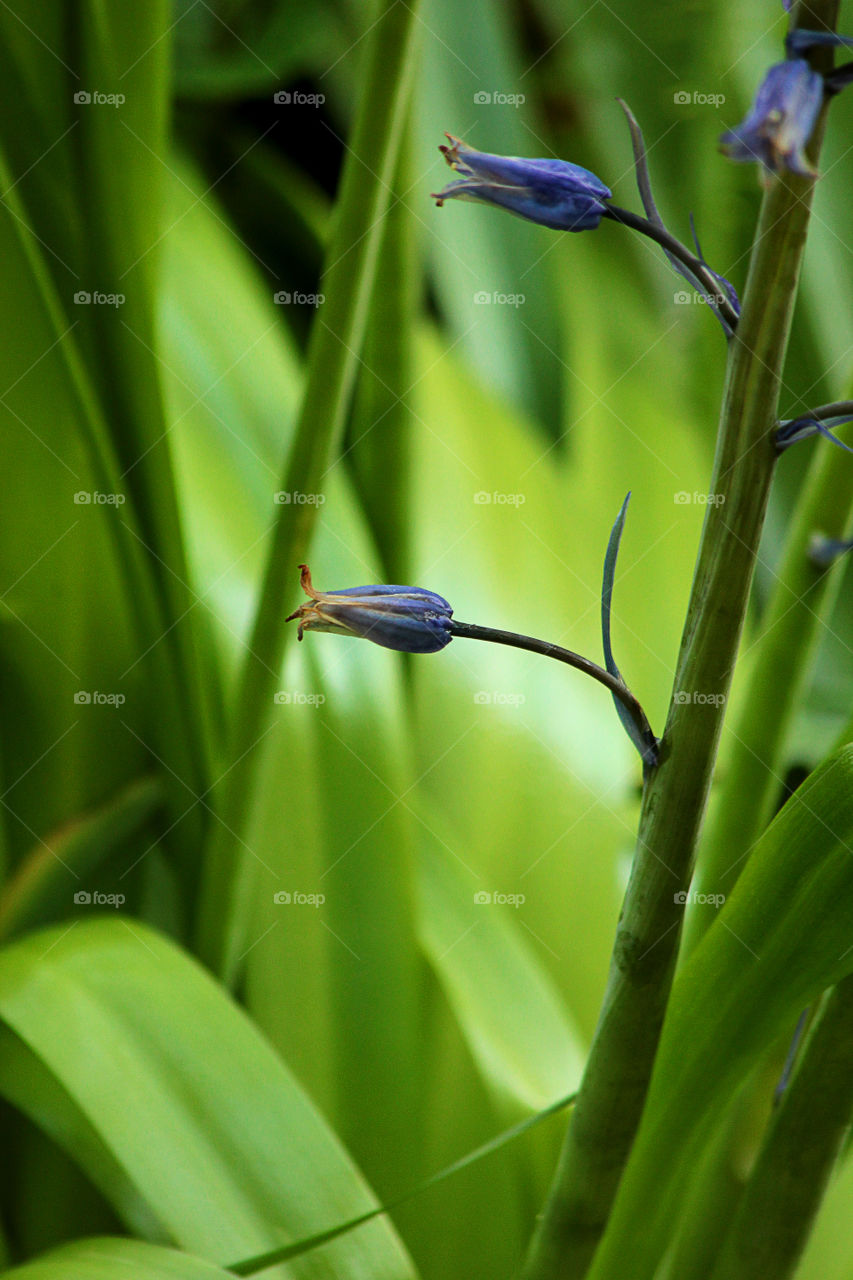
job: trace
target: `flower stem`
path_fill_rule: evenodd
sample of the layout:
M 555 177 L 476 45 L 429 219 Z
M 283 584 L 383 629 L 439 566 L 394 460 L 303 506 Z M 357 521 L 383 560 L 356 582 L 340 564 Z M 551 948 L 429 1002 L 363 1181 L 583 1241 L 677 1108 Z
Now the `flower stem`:
M 674 696 L 663 738 L 662 762 L 646 786 L 634 864 L 620 919 L 603 1007 L 549 1199 L 535 1233 L 523 1273 L 527 1280 L 576 1280 L 585 1275 L 605 1227 L 642 1113 L 676 961 L 683 910 L 675 898 L 689 886 L 694 853 L 713 772 L 726 699 L 736 660 L 776 458 L 775 436 L 779 387 L 809 219 L 814 180 L 788 174 L 776 178 L 764 194 L 740 319 L 729 345 L 726 384 L 710 490 L 718 499 L 707 508 L 674 686 Z M 814 0 L 808 25 L 834 24 L 838 0 Z M 810 149 L 814 160 L 822 130 L 822 116 Z
M 828 403 L 799 416 L 823 421 L 835 417 L 853 415 L 853 400 L 846 400 Z
M 552 643 L 516 633 L 452 620 L 449 629 L 454 638 L 472 638 L 505 645 L 555 658 L 590 676 L 606 687 L 627 709 L 645 745 L 644 761 L 647 771 L 658 763 L 658 741 L 652 731 L 647 718 L 639 702 L 622 681 L 594 662 L 574 652 Z
M 663 227 L 642 216 L 608 203 L 604 215 L 621 224 L 637 231 L 651 239 L 680 261 L 705 288 L 708 296 L 714 299 L 714 307 L 732 330 L 736 329 L 739 319 L 737 312 L 723 290 L 720 281 L 711 269 Z

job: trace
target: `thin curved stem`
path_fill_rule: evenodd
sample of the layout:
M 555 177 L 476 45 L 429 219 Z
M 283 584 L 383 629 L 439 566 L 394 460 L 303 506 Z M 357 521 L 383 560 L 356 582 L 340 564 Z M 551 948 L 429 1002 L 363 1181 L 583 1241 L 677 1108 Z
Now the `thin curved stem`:
M 563 662 L 588 675 L 603 685 L 619 700 L 629 713 L 645 745 L 643 756 L 645 768 L 653 768 L 658 762 L 658 741 L 639 702 L 622 681 L 591 660 L 572 651 L 555 644 L 520 634 L 458 621 L 454 619 L 450 624 L 450 632 L 456 638 L 472 638 L 505 645 L 551 657 Z
M 808 418 L 820 421 L 835 417 L 840 417 L 853 414 L 853 400 L 843 400 L 823 405 L 797 416 L 802 419 Z
M 714 298 L 714 304 L 720 315 L 733 330 L 737 327 L 739 316 L 723 290 L 720 281 L 711 269 L 663 227 L 642 216 L 608 203 L 604 216 L 641 233 L 654 241 L 666 251 L 678 259 L 705 287 L 709 296 Z

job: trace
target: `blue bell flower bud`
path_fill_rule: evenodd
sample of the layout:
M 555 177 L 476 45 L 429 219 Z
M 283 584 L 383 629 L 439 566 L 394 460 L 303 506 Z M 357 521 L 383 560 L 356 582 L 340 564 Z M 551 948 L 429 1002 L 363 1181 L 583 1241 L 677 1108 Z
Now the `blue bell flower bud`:
M 808 550 L 808 557 L 812 564 L 821 569 L 829 568 L 843 555 L 848 554 L 853 548 L 853 541 L 846 539 L 838 539 L 830 538 L 822 534 L 814 533 L 811 538 Z
M 805 156 L 804 149 L 812 134 L 824 97 L 824 79 L 802 59 L 793 59 L 770 67 L 759 89 L 751 111 L 741 124 L 720 136 L 721 149 L 733 160 L 740 162 L 760 162 L 770 173 L 778 173 L 784 169 L 803 176 L 816 176 L 816 172 Z
M 596 228 L 608 209 L 604 202 L 612 193 L 595 175 L 580 166 L 557 159 L 530 159 L 500 156 L 478 152 L 450 134 L 445 134 L 451 145 L 439 147 L 450 167 L 462 176 L 434 195 L 440 208 L 446 199 L 462 199 L 495 205 L 521 217 L 552 229 L 576 232 Z
M 450 642 L 452 609 L 448 602 L 434 592 L 413 587 L 394 585 L 371 585 L 328 592 L 318 592 L 313 588 L 309 566 L 301 565 L 301 587 L 310 598 L 285 620 L 299 619 L 298 638 L 301 642 L 305 630 L 332 632 L 365 638 L 390 649 L 415 653 L 438 652 Z

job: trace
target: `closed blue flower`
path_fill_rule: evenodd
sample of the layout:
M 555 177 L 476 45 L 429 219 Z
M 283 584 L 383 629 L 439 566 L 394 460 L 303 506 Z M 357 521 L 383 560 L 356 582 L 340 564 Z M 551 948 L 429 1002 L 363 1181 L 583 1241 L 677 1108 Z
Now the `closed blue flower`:
M 750 113 L 741 124 L 721 136 L 720 145 L 731 160 L 742 162 L 759 162 L 770 172 L 777 173 L 784 169 L 803 176 L 817 176 L 803 151 L 815 127 L 824 97 L 824 79 L 802 59 L 793 59 L 771 67 L 759 89 Z
M 463 199 L 495 205 L 523 218 L 556 230 L 581 231 L 596 228 L 608 209 L 604 202 L 613 194 L 595 175 L 580 166 L 557 159 L 529 159 L 501 156 L 478 152 L 447 133 L 451 145 L 439 147 L 448 163 L 461 177 L 433 196 L 441 207 L 445 199 Z
M 390 649 L 415 653 L 438 652 L 450 642 L 452 609 L 447 601 L 433 592 L 413 587 L 393 585 L 371 585 L 328 592 L 318 592 L 313 588 L 310 571 L 306 565 L 301 565 L 301 586 L 310 598 L 285 620 L 299 619 L 298 639 L 302 641 L 304 630 L 325 631 L 365 638 Z

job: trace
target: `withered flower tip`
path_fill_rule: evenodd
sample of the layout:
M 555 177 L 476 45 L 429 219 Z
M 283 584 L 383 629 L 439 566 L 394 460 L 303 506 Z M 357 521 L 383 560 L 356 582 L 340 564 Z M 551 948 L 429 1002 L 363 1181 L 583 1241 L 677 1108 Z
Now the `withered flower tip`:
M 759 162 L 768 173 L 779 173 L 784 169 L 802 176 L 815 177 L 816 173 L 804 150 L 813 132 L 824 97 L 824 81 L 803 59 L 792 59 L 769 68 L 749 113 L 742 123 L 722 135 L 720 141 L 721 148 L 730 159 L 740 162 Z
M 390 649 L 415 653 L 438 652 L 452 640 L 450 625 L 453 610 L 446 600 L 431 591 L 401 585 L 370 585 L 328 592 L 314 590 L 308 565 L 300 565 L 302 588 L 310 598 L 285 620 L 299 620 L 298 638 L 301 642 L 305 630 L 325 631 L 365 638 Z

